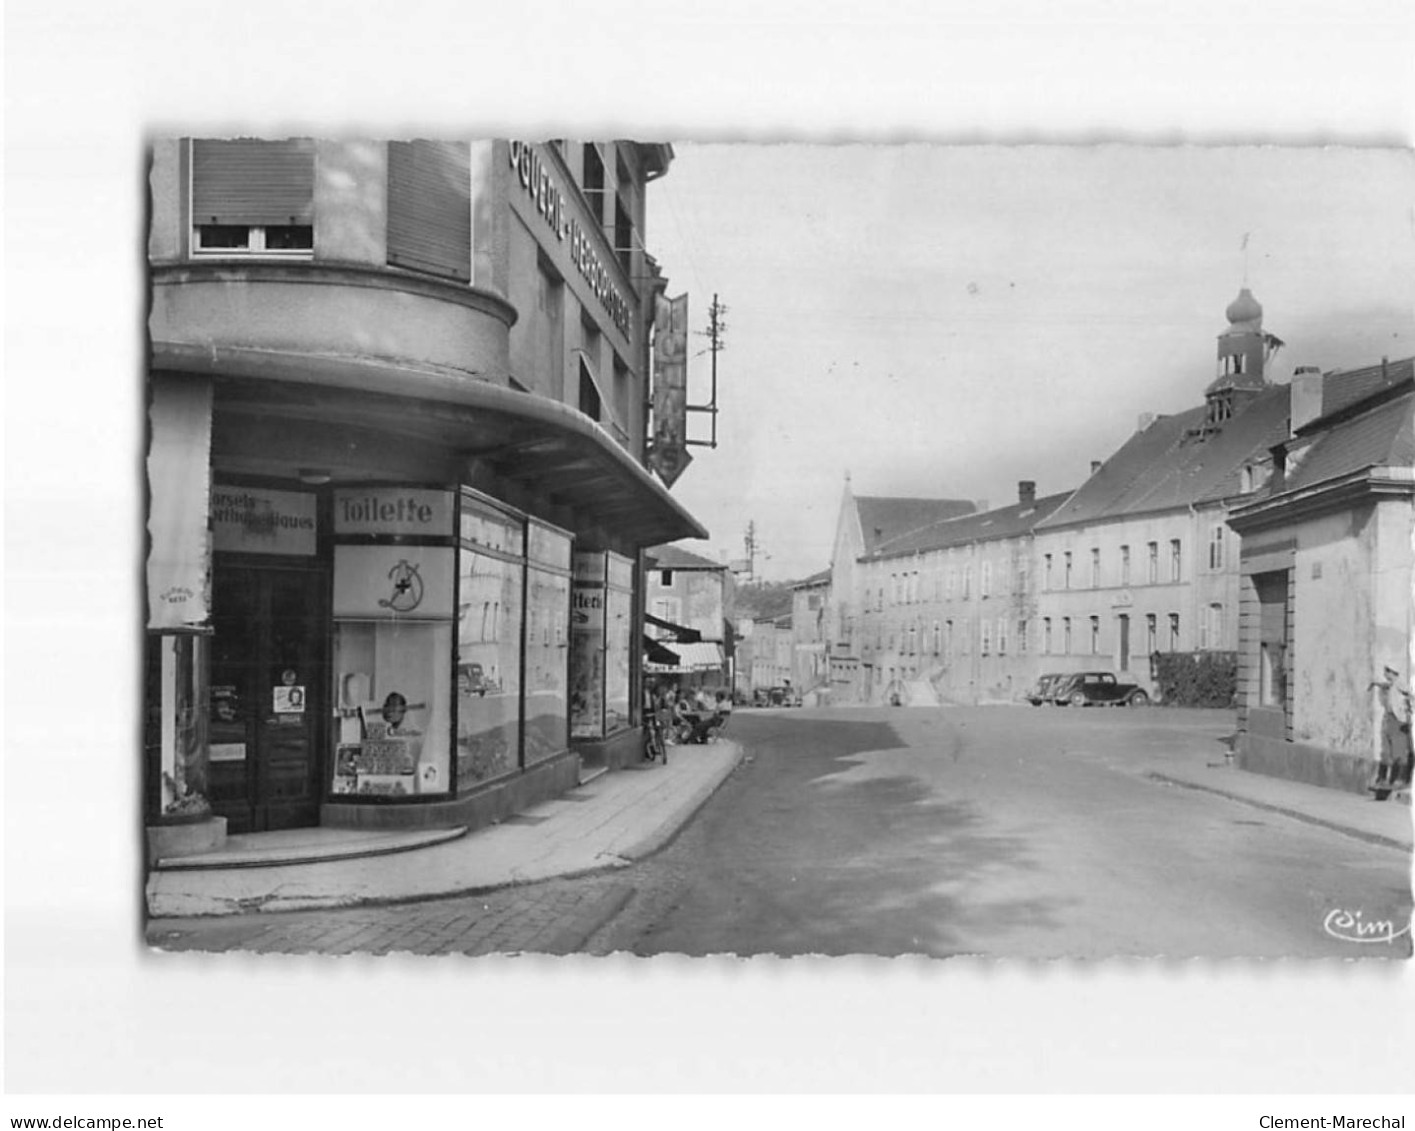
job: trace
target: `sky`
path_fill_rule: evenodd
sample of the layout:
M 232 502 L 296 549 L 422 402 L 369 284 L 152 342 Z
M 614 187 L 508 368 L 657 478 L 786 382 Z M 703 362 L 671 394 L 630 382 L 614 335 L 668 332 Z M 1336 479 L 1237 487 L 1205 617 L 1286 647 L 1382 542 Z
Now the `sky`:
M 1215 349 L 1227 306 L 1246 284 L 1264 307 L 1264 328 L 1284 341 L 1268 376 L 1285 382 L 1295 366 L 1355 367 L 1415 353 L 1415 164 L 1408 151 L 1355 147 L 861 144 L 677 144 L 670 173 L 650 187 L 647 244 L 670 278 L 669 294 L 689 293 L 691 325 L 705 331 L 714 294 L 727 306 L 725 348 L 718 354 L 718 448 L 692 447 L 694 460 L 672 491 L 710 529 L 709 557 L 745 558 L 744 529 L 755 524 L 759 577 L 796 579 L 828 566 L 846 475 L 855 494 L 967 498 L 1000 507 L 1016 500 L 1018 480 L 1035 480 L 1042 495 L 1074 489 L 1136 429 L 1140 414 L 1177 412 L 1198 404 L 1216 372 Z M 711 385 L 707 338 L 699 337 L 690 369 L 690 401 L 707 403 Z M 707 416 L 690 417 L 690 436 L 708 437 Z
M 933 492 L 1006 501 L 1024 477 L 1048 492 L 1072 485 L 1132 429 L 1137 415 L 1198 403 L 1226 306 L 1242 282 L 1241 234 L 1250 230 L 1249 279 L 1285 349 L 1280 363 L 1362 364 L 1412 334 L 1387 311 L 1409 297 L 1409 199 L 1392 206 L 1391 172 L 1306 152 L 1189 159 L 1150 150 L 1121 160 L 1093 146 L 1058 162 L 1015 148 L 1032 143 L 1406 145 L 1415 139 L 1415 17 L 1407 0 L 1186 0 L 638 0 L 307 4 L 8 0 L 5 6 L 4 414 L 6 1091 L 70 1097 L 30 1114 L 83 1113 L 72 1093 L 231 1095 L 191 1124 L 241 1116 L 240 1094 L 322 1092 L 310 1118 L 370 1126 L 361 1088 L 398 1092 L 394 1121 L 417 1121 L 413 1099 L 449 1094 L 439 1122 L 467 1117 L 466 1092 L 1136 1092 L 1130 1122 L 1179 1127 L 1148 1094 L 1384 1093 L 1408 1077 L 1399 1056 L 1415 1042 L 1415 973 L 1284 963 L 993 964 L 863 960 L 380 962 L 158 960 L 137 943 L 138 580 L 142 556 L 144 138 L 197 128 L 315 136 L 626 137 L 673 141 L 679 159 L 649 194 L 648 244 L 703 324 L 714 291 L 729 307 L 719 449 L 701 450 L 674 490 L 735 556 L 745 518 L 756 520 L 772 574 L 795 576 L 824 567 L 846 469 L 860 493 Z M 903 142 L 1006 144 L 1006 152 L 937 155 L 931 168 Z M 874 153 L 822 148 L 808 161 L 768 142 L 885 145 Z M 477 1114 L 528 1122 L 524 1099 L 497 1110 L 475 1097 Z M 580 1095 L 555 1121 L 593 1122 Z M 380 1048 L 398 1048 L 395 1067 L 367 1066 Z M 602 1122 L 622 1125 L 626 1108 L 616 1095 Z M 999 1126 L 997 1104 L 983 1099 L 975 1114 Z

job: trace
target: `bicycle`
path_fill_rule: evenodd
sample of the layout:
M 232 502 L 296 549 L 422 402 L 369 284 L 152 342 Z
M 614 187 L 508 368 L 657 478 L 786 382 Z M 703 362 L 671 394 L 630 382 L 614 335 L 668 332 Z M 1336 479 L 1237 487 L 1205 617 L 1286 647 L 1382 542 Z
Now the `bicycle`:
M 658 713 L 654 711 L 647 714 L 645 720 L 645 746 L 644 759 L 650 761 L 661 760 L 662 764 L 666 766 L 668 758 L 667 748 L 669 744 L 666 738 L 665 729 Z

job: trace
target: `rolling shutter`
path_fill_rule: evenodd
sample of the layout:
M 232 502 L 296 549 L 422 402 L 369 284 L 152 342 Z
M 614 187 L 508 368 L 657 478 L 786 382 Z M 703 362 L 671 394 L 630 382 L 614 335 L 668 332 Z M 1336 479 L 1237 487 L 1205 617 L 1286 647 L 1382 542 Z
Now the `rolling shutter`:
M 314 142 L 309 139 L 281 141 L 235 140 L 194 140 L 192 144 L 192 211 L 194 224 L 309 225 L 313 219 Z
M 410 141 L 388 143 L 388 262 L 393 265 L 470 282 L 471 276 L 470 148 L 467 142 Z

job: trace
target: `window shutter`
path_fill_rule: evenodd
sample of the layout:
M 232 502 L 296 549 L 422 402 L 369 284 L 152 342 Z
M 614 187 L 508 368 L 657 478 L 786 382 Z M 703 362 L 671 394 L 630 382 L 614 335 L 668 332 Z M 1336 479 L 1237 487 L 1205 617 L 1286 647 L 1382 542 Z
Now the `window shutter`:
M 192 146 L 192 211 L 194 224 L 311 225 L 313 212 L 314 143 L 309 138 L 282 141 L 234 140 L 194 140 Z
M 388 143 L 388 262 L 394 265 L 470 282 L 471 276 L 470 149 L 468 142 L 409 141 Z

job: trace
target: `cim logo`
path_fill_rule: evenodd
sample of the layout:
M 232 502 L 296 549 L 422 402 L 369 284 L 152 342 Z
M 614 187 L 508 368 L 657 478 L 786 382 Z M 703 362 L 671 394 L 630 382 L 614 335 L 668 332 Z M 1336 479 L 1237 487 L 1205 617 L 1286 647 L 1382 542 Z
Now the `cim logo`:
M 1327 914 L 1323 923 L 1324 929 L 1330 936 L 1345 941 L 1359 943 L 1390 943 L 1409 932 L 1409 924 L 1397 930 L 1393 920 L 1387 919 L 1366 920 L 1362 911 L 1353 912 L 1343 909 L 1334 909 Z
M 401 558 L 398 563 L 389 570 L 388 577 L 392 585 L 391 595 L 378 601 L 380 607 L 403 613 L 412 612 L 423 602 L 424 588 L 419 571 L 419 566 Z

